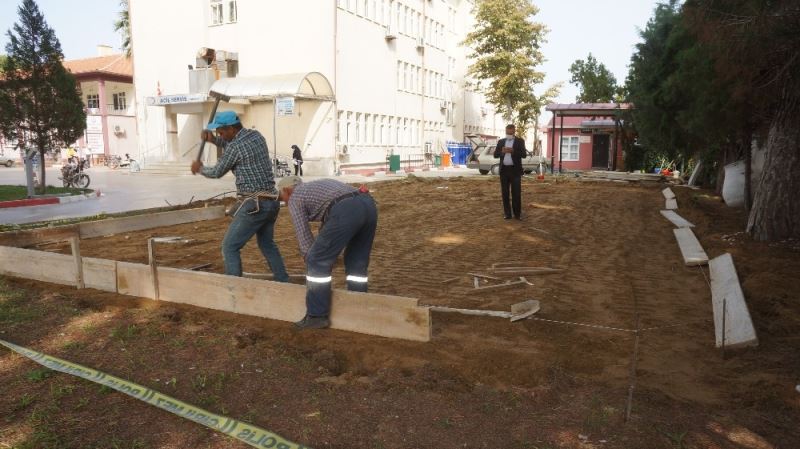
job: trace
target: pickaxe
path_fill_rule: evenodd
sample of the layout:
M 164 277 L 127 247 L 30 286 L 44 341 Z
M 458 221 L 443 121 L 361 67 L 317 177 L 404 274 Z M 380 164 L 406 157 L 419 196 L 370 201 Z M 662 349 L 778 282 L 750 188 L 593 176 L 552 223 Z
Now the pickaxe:
M 230 97 L 220 93 L 212 91 L 209 91 L 209 96 L 214 97 L 215 101 L 214 105 L 212 109 L 210 119 L 208 123 L 210 125 L 214 120 L 220 101 L 223 100 L 229 102 L 231 98 Z M 206 141 L 205 139 L 202 139 L 199 150 L 196 160 L 200 162 L 202 158 Z

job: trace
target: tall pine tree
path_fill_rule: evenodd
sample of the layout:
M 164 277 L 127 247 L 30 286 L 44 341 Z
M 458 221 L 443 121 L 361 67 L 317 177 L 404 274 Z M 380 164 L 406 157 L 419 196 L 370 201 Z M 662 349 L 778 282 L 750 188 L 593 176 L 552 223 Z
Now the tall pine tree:
M 32 148 L 38 152 L 40 160 L 40 180 L 42 189 L 46 188 L 44 160 L 47 153 L 70 144 L 81 136 L 86 126 L 86 116 L 82 99 L 76 80 L 62 65 L 63 55 L 60 44 L 52 28 L 48 25 L 34 0 L 24 0 L 18 10 L 19 20 L 8 33 L 9 42 L 6 47 L 7 55 L 2 68 L 3 76 L 0 87 L 0 131 L 9 140 L 16 141 L 24 148 Z

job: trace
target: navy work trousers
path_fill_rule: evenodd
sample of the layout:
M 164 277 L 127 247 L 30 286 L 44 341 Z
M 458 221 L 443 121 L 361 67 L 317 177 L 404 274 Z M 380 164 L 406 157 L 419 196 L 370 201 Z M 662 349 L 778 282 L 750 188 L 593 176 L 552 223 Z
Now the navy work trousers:
M 326 317 L 330 315 L 331 301 L 331 276 L 332 268 L 340 253 L 344 250 L 344 261 L 347 278 L 347 290 L 366 292 L 368 285 L 368 268 L 371 250 L 377 227 L 377 209 L 373 198 L 365 193 L 341 201 L 333 205 L 326 220 L 306 256 L 307 272 L 307 293 L 306 297 L 307 315 L 314 317 Z

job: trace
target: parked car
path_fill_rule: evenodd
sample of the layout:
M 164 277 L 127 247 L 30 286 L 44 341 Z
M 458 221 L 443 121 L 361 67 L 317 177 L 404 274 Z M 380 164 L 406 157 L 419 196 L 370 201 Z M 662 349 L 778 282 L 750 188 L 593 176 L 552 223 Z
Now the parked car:
M 468 135 L 467 137 L 473 145 L 473 149 L 471 154 L 468 159 L 467 168 L 478 169 L 479 173 L 485 175 L 490 173 L 495 175 L 499 175 L 499 170 L 500 158 L 494 158 L 494 153 L 497 143 L 497 139 L 485 139 L 480 136 Z M 535 155 L 529 149 L 528 156 L 522 161 L 525 174 L 535 173 L 539 173 L 540 168 L 546 171 L 548 162 L 545 157 Z
M 10 168 L 11 167 L 15 164 L 15 158 L 13 157 L 0 155 L 0 165 L 3 165 Z

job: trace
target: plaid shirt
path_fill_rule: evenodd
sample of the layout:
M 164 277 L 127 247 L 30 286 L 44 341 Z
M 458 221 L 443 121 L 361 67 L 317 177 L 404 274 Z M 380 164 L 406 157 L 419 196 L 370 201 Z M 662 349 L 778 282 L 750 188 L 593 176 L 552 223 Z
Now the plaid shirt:
M 323 179 L 296 185 L 288 203 L 289 209 L 300 247 L 300 252 L 304 259 L 314 241 L 314 237 L 311 231 L 309 222 L 318 222 L 322 221 L 330 203 L 335 199 L 346 194 L 355 192 L 359 189 L 332 179 Z
M 232 170 L 235 176 L 237 190 L 240 194 L 245 193 L 265 192 L 276 193 L 273 169 L 265 139 L 258 131 L 242 128 L 230 143 L 217 136 L 215 144 L 224 149 L 222 156 L 214 167 L 202 167 L 201 174 L 209 178 L 219 178 Z

